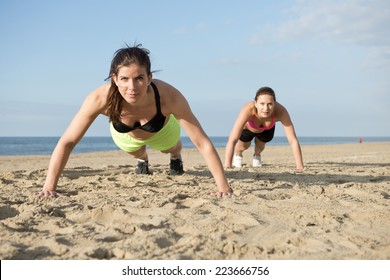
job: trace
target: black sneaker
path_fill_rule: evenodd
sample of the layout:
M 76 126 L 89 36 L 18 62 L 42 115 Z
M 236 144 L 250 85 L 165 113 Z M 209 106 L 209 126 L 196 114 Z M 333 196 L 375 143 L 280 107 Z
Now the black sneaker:
M 170 169 L 169 174 L 172 175 L 182 175 L 184 172 L 183 167 L 183 163 L 181 159 L 171 159 L 170 164 Z
M 136 174 L 152 174 L 149 172 L 148 161 L 142 161 L 138 160 L 137 162 L 136 171 L 135 169 Z

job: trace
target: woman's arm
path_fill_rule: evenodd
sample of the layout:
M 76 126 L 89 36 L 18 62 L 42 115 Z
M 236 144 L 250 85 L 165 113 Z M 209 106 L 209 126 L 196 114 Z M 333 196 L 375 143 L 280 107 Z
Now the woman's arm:
M 106 96 L 104 92 L 107 90 L 107 86 L 103 86 L 90 94 L 85 100 L 77 114 L 74 117 L 57 144 L 53 152 L 50 160 L 45 183 L 42 190 L 38 195 L 43 196 L 55 196 L 58 180 L 66 164 L 73 149 L 83 136 L 93 122 L 100 113 L 104 112 L 105 102 L 104 96 Z
M 250 116 L 253 105 L 253 101 L 249 103 L 245 104 L 243 108 L 241 110 L 234 124 L 229 136 L 225 151 L 225 163 L 224 161 L 225 168 L 232 168 L 232 162 L 234 151 L 235 146 L 238 141 L 241 134 L 244 126 L 247 120 L 248 120 L 248 116 Z
M 220 158 L 214 146 L 209 138 L 204 131 L 199 122 L 193 113 L 185 97 L 176 89 L 166 84 L 163 88 L 166 88 L 170 98 L 170 110 L 175 117 L 180 123 L 195 146 L 202 155 L 218 186 L 218 191 L 216 194 L 219 196 L 231 195 L 232 191 L 228 184 Z
M 282 124 L 287 138 L 293 153 L 294 159 L 295 159 L 296 169 L 298 172 L 302 172 L 304 168 L 302 154 L 300 145 L 298 139 L 297 139 L 294 127 L 288 112 L 281 104 L 277 104 L 279 105 L 278 112 L 278 117 Z

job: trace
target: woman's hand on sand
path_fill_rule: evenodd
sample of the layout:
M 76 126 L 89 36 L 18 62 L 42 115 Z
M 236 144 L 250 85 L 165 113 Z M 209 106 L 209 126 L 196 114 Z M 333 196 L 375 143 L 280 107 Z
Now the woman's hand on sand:
M 36 193 L 37 196 L 44 197 L 58 197 L 58 193 L 55 191 L 49 191 L 43 190 L 41 191 Z
M 213 193 L 213 195 L 220 198 L 229 197 L 229 198 L 233 196 L 234 194 L 231 192 L 215 192 L 217 193 Z
M 224 169 L 227 169 L 225 170 L 229 169 L 233 169 L 233 168 L 232 164 L 224 164 Z
M 213 195 L 220 198 L 228 197 L 232 197 L 234 194 L 233 195 L 233 191 L 230 187 L 229 190 L 225 191 L 219 191 L 211 194 Z

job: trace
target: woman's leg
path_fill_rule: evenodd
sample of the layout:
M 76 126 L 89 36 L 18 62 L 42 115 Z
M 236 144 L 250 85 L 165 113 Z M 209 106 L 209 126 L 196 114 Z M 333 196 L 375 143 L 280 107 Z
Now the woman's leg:
M 267 143 L 263 142 L 257 138 L 255 138 L 255 145 L 253 158 L 252 162 L 252 166 L 255 167 L 261 167 L 262 165 L 261 156 L 261 152 L 264 150 L 265 146 L 265 144 Z
M 182 143 L 180 139 L 175 146 L 167 150 L 160 151 L 163 153 L 169 153 L 171 154 L 170 159 L 170 169 L 169 174 L 172 175 L 180 175 L 184 173 L 183 164 L 181 157 Z
M 145 145 L 143 146 L 138 150 L 133 152 L 129 152 L 127 153 L 131 155 L 135 158 L 143 161 L 148 161 L 148 155 L 146 150 L 146 146 Z
M 133 152 L 129 152 L 127 153 L 133 156 L 133 157 L 137 159 L 137 165 L 135 170 L 136 174 L 151 174 L 151 172 L 149 170 L 148 159 L 148 155 L 146 150 L 146 146 L 144 145 L 138 150 Z
M 254 155 L 256 156 L 260 156 L 261 152 L 264 150 L 265 146 L 266 143 L 261 141 L 257 138 L 255 138 L 255 142 Z
M 238 140 L 236 145 L 235 146 L 234 154 L 237 155 L 238 155 L 242 157 L 242 155 L 243 151 L 247 150 L 250 146 L 251 145 L 251 141 L 247 142 L 243 142 L 240 140 Z
M 179 140 L 176 145 L 171 148 L 167 150 L 161 151 L 163 153 L 170 153 L 172 159 L 179 159 L 181 158 L 182 144 L 181 140 Z
M 247 142 L 244 142 L 240 140 L 239 139 L 235 146 L 234 152 L 233 161 L 232 163 L 233 167 L 241 168 L 242 167 L 243 155 L 243 151 L 247 150 L 250 146 L 251 145 L 251 141 Z

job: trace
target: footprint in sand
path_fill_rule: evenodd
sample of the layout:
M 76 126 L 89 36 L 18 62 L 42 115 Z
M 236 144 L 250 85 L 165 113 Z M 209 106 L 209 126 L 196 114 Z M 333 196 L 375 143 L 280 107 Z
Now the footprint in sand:
M 19 215 L 19 211 L 12 207 L 7 205 L 3 206 L 0 206 L 0 220 L 3 220 L 14 217 L 18 215 Z

